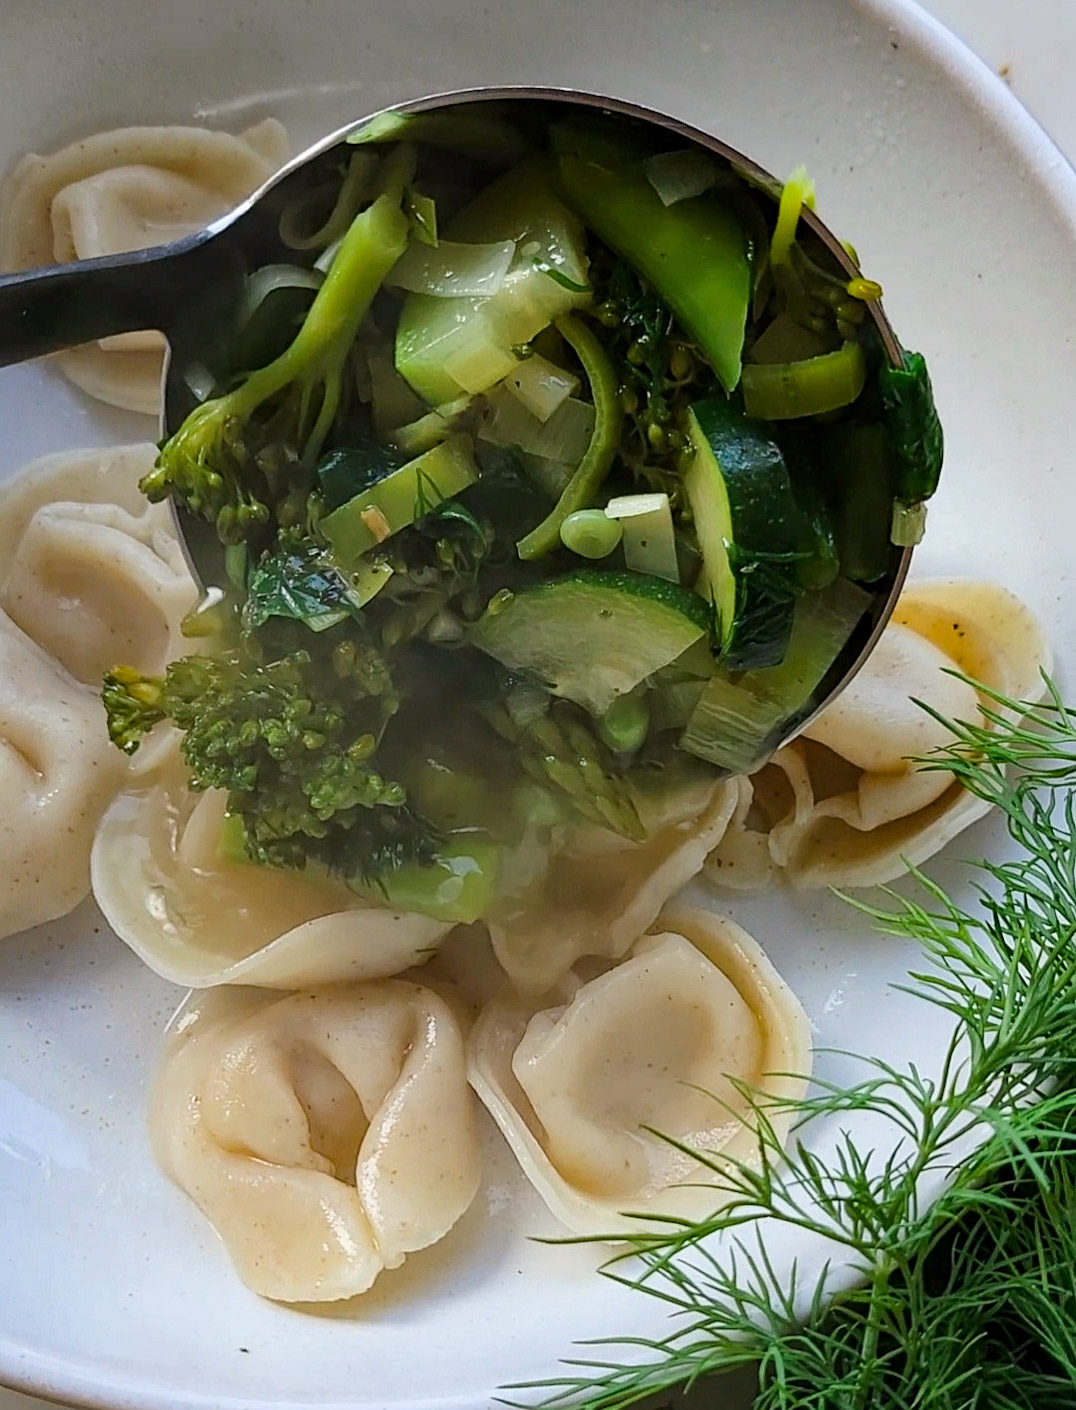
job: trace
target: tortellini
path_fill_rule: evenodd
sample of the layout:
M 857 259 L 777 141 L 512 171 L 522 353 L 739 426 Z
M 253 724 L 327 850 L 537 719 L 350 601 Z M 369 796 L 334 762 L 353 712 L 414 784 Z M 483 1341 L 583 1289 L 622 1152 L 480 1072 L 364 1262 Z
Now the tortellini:
M 119 664 L 128 664 L 148 673 L 161 673 L 170 658 L 189 648 L 180 635 L 181 622 L 196 603 L 197 593 L 164 505 L 147 506 L 137 516 L 114 504 L 59 502 L 38 508 L 22 536 L 0 587 L 0 605 L 78 680 L 98 686 L 105 672 Z
M 88 451 L 49 457 L 30 466 L 0 496 L 0 630 L 3 654 L 0 791 L 5 803 L 0 848 L 0 877 L 5 881 L 0 911 L 0 932 L 7 934 L 64 915 L 88 894 L 90 845 L 99 817 L 130 774 L 129 762 L 109 743 L 100 696 L 100 675 L 121 657 L 152 670 L 161 668 L 196 593 L 164 508 L 141 505 L 136 481 L 153 463 L 155 448 L 144 445 L 109 451 Z
M 182 636 L 182 625 L 198 594 L 166 504 L 148 505 L 138 489 L 139 480 L 153 467 L 157 450 L 152 444 L 142 443 L 120 448 L 78 451 L 44 457 L 26 467 L 12 484 L 0 491 L 0 607 L 68 672 L 98 693 L 104 673 L 120 663 L 151 673 L 161 672 L 171 657 L 191 649 Z M 139 773 L 153 762 L 157 742 L 137 755 L 129 767 Z M 100 731 L 105 734 L 105 713 L 99 708 Z
M 923 701 L 948 719 L 981 720 L 976 690 L 946 672 L 956 670 L 1018 700 L 1039 698 L 1043 688 L 1041 671 L 1049 668 L 1049 653 L 1040 628 L 1030 611 L 1002 587 L 972 580 L 938 579 L 909 584 L 872 657 L 837 700 L 748 781 L 731 825 L 708 863 L 708 874 L 721 885 L 746 888 L 766 886 L 781 875 L 799 887 L 885 884 L 930 857 L 985 812 L 989 805 L 965 791 L 946 770 L 919 770 L 908 756 L 922 756 L 953 743 L 951 732 L 914 702 Z
M 643 1227 L 632 1215 L 702 1217 L 722 1205 L 721 1155 L 749 1162 L 757 1146 L 756 1118 L 738 1084 L 744 1083 L 774 1107 L 769 1116 L 778 1135 L 788 1126 L 780 1104 L 803 1093 L 810 1062 L 808 1023 L 800 1005 L 752 939 L 736 925 L 709 912 L 669 910 L 621 963 L 579 986 L 566 1002 L 544 1010 L 512 994 L 493 1001 L 478 1019 L 468 1044 L 471 1082 L 511 1146 L 523 1170 L 557 1219 L 578 1233 L 612 1235 Z M 714 1160 L 714 1169 L 685 1153 L 684 1146 Z
M 551 858 L 540 880 L 523 894 L 509 914 L 496 917 L 489 927 L 496 956 L 512 983 L 522 991 L 540 994 L 559 981 L 582 955 L 619 958 L 651 924 L 665 902 L 700 871 L 709 852 L 717 845 L 740 798 L 737 781 L 716 781 L 708 774 L 691 773 L 677 786 L 666 790 L 660 801 L 637 798 L 638 808 L 650 835 L 638 844 L 596 827 L 575 827 Z
M 0 937 L 66 915 L 89 891 L 89 856 L 98 817 L 124 778 L 127 763 L 107 739 L 98 693 L 75 681 L 0 610 L 0 854 Z
M 112 928 L 152 970 L 173 981 L 194 988 L 236 983 L 278 988 L 373 979 L 396 974 L 429 958 L 451 926 L 439 920 L 369 904 L 341 883 L 309 874 L 259 867 L 221 855 L 219 842 L 226 799 L 218 790 L 199 795 L 186 788 L 183 764 L 174 747 L 148 774 L 116 797 L 103 817 L 93 847 L 92 870 L 94 897 Z
M 245 1283 L 273 1300 L 307 1302 L 344 1299 L 367 1290 L 381 1272 L 441 1238 L 468 1208 L 479 1186 L 480 1151 L 460 1032 L 448 1007 L 435 994 L 404 980 L 281 996 L 236 987 L 198 996 L 179 1016 L 151 1097 L 151 1133 L 157 1158 L 166 1172 L 194 1199 L 216 1228 Z
M 61 502 L 116 505 L 136 517 L 148 506 L 139 488 L 139 481 L 154 465 L 158 448 L 148 441 L 124 446 L 66 451 L 44 456 L 22 467 L 14 477 L 0 488 L 0 566 L 6 572 L 21 539 L 36 512 L 44 507 Z
M 0 270 L 13 271 L 134 250 L 175 240 L 224 214 L 263 183 L 286 159 L 288 147 L 285 131 L 274 119 L 266 119 L 238 135 L 183 126 L 128 128 L 96 134 L 45 156 L 29 154 L 16 165 L 0 190 Z M 58 354 L 59 363 L 72 381 L 93 397 L 130 410 L 158 415 L 165 340 L 159 332 L 146 331 L 120 335 Z

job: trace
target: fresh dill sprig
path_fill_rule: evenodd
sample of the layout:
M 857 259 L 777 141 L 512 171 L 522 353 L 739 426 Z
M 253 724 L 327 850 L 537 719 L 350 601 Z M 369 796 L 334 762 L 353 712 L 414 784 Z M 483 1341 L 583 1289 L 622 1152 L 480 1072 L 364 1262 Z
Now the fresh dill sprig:
M 694 1387 L 711 1374 L 755 1364 L 760 1382 L 755 1410 L 1070 1410 L 1076 1402 L 1076 806 L 1076 717 L 1049 679 L 1044 703 L 1018 702 L 991 691 L 983 725 L 949 722 L 955 743 L 928 762 L 954 771 L 971 792 L 998 805 L 1020 854 L 1014 861 L 979 863 L 973 910 L 965 910 L 919 871 L 916 900 L 888 891 L 886 908 L 854 902 L 886 934 L 917 940 L 931 962 L 910 975 L 903 991 L 952 1015 L 955 1029 L 936 1076 L 868 1058 L 865 1077 L 848 1087 L 816 1081 L 813 1091 L 794 1105 L 797 1138 L 784 1154 L 770 1124 L 773 1106 L 753 1105 L 759 1131 L 757 1165 L 708 1161 L 731 1200 L 715 1216 L 697 1222 L 658 1220 L 603 1268 L 606 1277 L 664 1302 L 674 1317 L 668 1337 L 587 1344 L 604 1350 L 566 1363 L 560 1378 L 511 1390 L 546 1391 L 542 1405 L 614 1410 Z M 824 1238 L 831 1260 L 816 1278 L 788 1277 L 766 1255 L 774 1224 Z M 892 1138 L 861 1150 L 854 1133 L 841 1131 L 822 1154 L 806 1143 L 809 1121 L 855 1113 L 886 1123 Z

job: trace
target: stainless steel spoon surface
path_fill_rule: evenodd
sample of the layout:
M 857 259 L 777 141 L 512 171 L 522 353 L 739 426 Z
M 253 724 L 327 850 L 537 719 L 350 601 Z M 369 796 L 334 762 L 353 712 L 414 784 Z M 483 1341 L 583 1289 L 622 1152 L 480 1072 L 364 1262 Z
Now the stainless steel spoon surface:
M 216 328 L 226 326 L 240 299 L 246 276 L 265 265 L 295 259 L 279 234 L 282 212 L 339 166 L 349 136 L 379 114 L 366 115 L 324 137 L 286 164 L 238 207 L 200 231 L 168 245 L 0 277 L 0 367 L 121 333 L 159 329 L 168 341 L 163 407 L 163 433 L 174 431 L 195 404 L 187 374 L 199 362 Z M 464 90 L 426 96 L 392 106 L 392 113 L 413 114 L 486 101 L 553 104 L 605 110 L 665 129 L 708 151 L 757 184 L 777 191 L 781 183 L 747 156 L 711 135 L 675 118 L 620 99 L 572 90 L 516 86 Z M 815 714 L 838 695 L 868 657 L 891 614 L 909 566 L 911 549 L 895 550 L 886 588 L 842 656 Z M 203 586 L 221 581 L 222 553 L 214 529 L 178 507 L 175 515 L 192 570 Z M 841 241 L 812 211 L 804 209 L 801 218 L 850 279 L 859 272 Z M 888 358 L 899 366 L 901 346 L 879 303 L 866 305 Z

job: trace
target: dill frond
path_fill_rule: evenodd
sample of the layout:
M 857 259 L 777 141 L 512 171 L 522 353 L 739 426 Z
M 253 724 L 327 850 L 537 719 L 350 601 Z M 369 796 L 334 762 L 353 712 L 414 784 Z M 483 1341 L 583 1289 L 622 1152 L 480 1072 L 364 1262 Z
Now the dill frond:
M 674 1329 L 665 1337 L 593 1344 L 554 1380 L 508 1389 L 545 1392 L 541 1405 L 603 1410 L 683 1404 L 722 1404 L 718 1374 L 753 1364 L 758 1376 L 757 1410 L 1070 1410 L 1076 1402 L 1076 780 L 1076 715 L 1048 679 L 1046 700 L 1032 704 L 987 691 L 986 725 L 947 721 L 955 743 L 926 763 L 956 771 L 966 788 L 1000 808 L 1019 855 L 1013 861 L 979 861 L 971 906 L 967 910 L 918 870 L 912 898 L 887 890 L 883 904 L 853 903 L 885 933 L 918 941 L 926 960 L 900 988 L 953 1017 L 954 1034 L 936 1075 L 867 1058 L 862 1079 L 845 1088 L 819 1081 L 795 1106 L 795 1139 L 784 1153 L 759 1102 L 758 1166 L 721 1163 L 722 1184 L 733 1188 L 729 1205 L 702 1221 L 656 1221 L 604 1266 L 604 1275 L 668 1306 Z M 776 1269 L 766 1251 L 775 1224 L 825 1239 L 831 1260 L 813 1280 Z M 814 1120 L 866 1113 L 886 1121 L 893 1137 L 884 1160 L 843 1131 L 821 1153 L 808 1143 Z

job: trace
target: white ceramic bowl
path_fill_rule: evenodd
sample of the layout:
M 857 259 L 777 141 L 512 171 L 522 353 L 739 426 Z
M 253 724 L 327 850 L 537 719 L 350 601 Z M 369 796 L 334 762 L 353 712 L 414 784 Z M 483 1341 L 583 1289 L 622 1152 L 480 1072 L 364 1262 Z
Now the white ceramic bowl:
M 588 0 L 392 0 L 318 0 L 195 0 L 169 7 L 136 0 L 4 0 L 0 164 L 104 126 L 197 118 L 232 127 L 269 112 L 286 121 L 297 147 L 350 118 L 418 93 L 492 83 L 575 85 L 656 106 L 721 136 L 777 173 L 805 161 L 818 182 L 823 217 L 856 242 L 868 272 L 885 284 L 889 314 L 903 337 L 929 354 L 948 438 L 948 467 L 914 571 L 992 576 L 1019 593 L 1043 618 L 1063 666 L 1076 657 L 1067 532 L 1076 510 L 1070 467 L 1075 310 L 1076 178 L 1016 104 L 940 29 L 903 0 Z M 113 1410 L 194 1407 L 484 1407 L 504 1382 L 552 1374 L 575 1338 L 661 1331 L 662 1306 L 598 1279 L 594 1251 L 536 1246 L 525 1235 L 557 1232 L 531 1196 L 517 1190 L 508 1156 L 491 1141 L 485 1192 L 440 1249 L 413 1258 L 360 1302 L 319 1316 L 261 1302 L 245 1291 L 196 1210 L 154 1170 L 143 1129 L 143 1097 L 160 1030 L 180 994 L 141 968 L 88 907 L 0 951 L 0 1382 Z M 757 936 L 806 1004 L 820 1044 L 933 1065 L 947 1036 L 940 1018 L 887 988 L 913 959 L 910 949 L 876 938 L 834 900 L 766 897 L 728 907 Z M 144 421 L 92 407 L 47 368 L 26 367 L 0 372 L 0 473 L 48 450 L 148 435 Z M 959 856 L 1003 849 L 1002 829 L 987 821 L 956 844 Z M 782 1235 L 771 1250 L 782 1266 L 820 1251 Z M 933 870 L 956 888 L 965 884 L 958 867 L 942 860 Z M 839 1081 L 848 1067 L 823 1056 L 818 1069 Z

